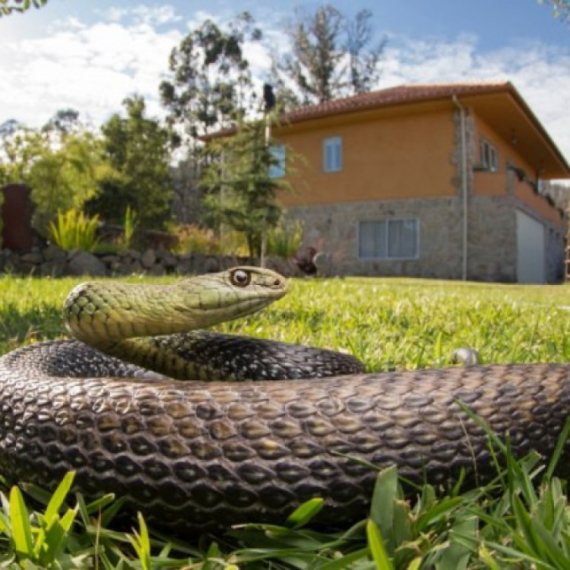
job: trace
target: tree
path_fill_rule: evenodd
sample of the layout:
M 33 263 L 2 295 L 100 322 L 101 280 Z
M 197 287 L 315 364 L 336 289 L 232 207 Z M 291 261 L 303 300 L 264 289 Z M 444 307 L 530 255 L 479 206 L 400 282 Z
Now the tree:
M 73 109 L 63 109 L 57 111 L 51 119 L 46 124 L 43 128 L 44 131 L 49 132 L 55 132 L 62 136 L 65 136 L 71 132 L 79 130 L 81 127 L 79 119 L 79 112 Z
M 271 176 L 271 167 L 284 167 L 276 157 L 274 149 L 267 145 L 265 136 L 266 120 L 260 120 L 247 123 L 240 120 L 235 134 L 210 143 L 212 155 L 216 158 L 206 169 L 201 180 L 201 187 L 206 191 L 204 202 L 206 222 L 211 225 L 224 226 L 245 234 L 251 256 L 259 256 L 261 251 L 262 235 L 279 223 L 282 211 L 276 200 L 276 192 L 290 189 L 290 185 L 284 178 Z
M 103 154 L 110 166 L 99 180 L 99 194 L 86 204 L 86 208 L 89 213 L 97 213 L 105 220 L 120 223 L 128 207 L 136 212 L 138 222 L 144 228 L 163 229 L 170 218 L 172 195 L 172 185 L 169 172 L 170 152 L 168 131 L 155 120 L 145 117 L 145 100 L 138 95 L 124 100 L 127 117 L 115 114 L 102 126 L 103 142 Z
M 66 211 L 72 208 L 80 209 L 97 191 L 97 178 L 103 166 L 101 155 L 100 143 L 93 134 L 81 131 L 54 139 L 52 133 L 44 129 L 38 131 L 26 128 L 10 120 L 5 126 L 0 137 L 0 184 L 15 182 L 27 184 L 32 190 L 32 200 L 36 206 L 33 221 L 34 226 L 42 235 L 47 236 L 50 222 L 54 219 L 59 211 Z
M 291 45 L 290 53 L 273 56 L 273 80 L 278 90 L 279 99 L 289 105 L 322 103 L 343 96 L 369 91 L 378 79 L 380 71 L 379 65 L 385 42 L 380 42 L 373 45 L 372 13 L 368 10 L 362 10 L 351 20 L 329 4 L 319 6 L 314 15 L 302 10 L 297 11 L 296 20 L 287 30 Z
M 39 8 L 47 4 L 47 0 L 0 0 L 0 17 L 9 15 L 16 12 L 21 13 L 27 10 L 32 6 Z
M 0 185 L 11 183 L 26 183 L 33 162 L 39 158 L 40 151 L 47 143 L 40 133 L 26 127 L 22 124 L 15 120 L 8 120 L 0 126 Z
M 81 210 L 86 202 L 98 192 L 98 180 L 105 168 L 101 152 L 101 143 L 92 133 L 85 132 L 66 136 L 57 148 L 47 144 L 39 149 L 38 159 L 32 165 L 26 182 L 32 189 L 32 200 L 36 206 L 33 222 L 35 228 L 43 235 L 48 235 L 49 225 L 56 218 L 58 213 L 74 209 Z
M 541 4 L 551 5 L 552 7 L 554 17 L 566 22 L 570 22 L 570 5 L 568 0 L 538 0 L 538 3 Z
M 253 24 L 253 18 L 246 11 L 229 24 L 228 29 L 220 29 L 212 20 L 207 20 L 199 27 L 188 34 L 177 48 L 173 49 L 170 56 L 169 67 L 172 77 L 170 81 L 163 81 L 160 86 L 161 103 L 169 110 L 168 122 L 174 132 L 174 140 L 177 145 L 183 141 L 193 146 L 199 137 L 207 134 L 213 130 L 223 128 L 244 115 L 255 103 L 255 94 L 253 90 L 249 65 L 243 54 L 243 45 L 247 38 L 255 42 L 261 38 L 261 33 Z

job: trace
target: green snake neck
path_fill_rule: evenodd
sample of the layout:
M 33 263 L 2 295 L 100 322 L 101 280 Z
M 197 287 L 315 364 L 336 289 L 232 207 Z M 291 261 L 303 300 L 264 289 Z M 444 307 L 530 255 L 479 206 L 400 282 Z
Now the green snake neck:
M 64 304 L 64 318 L 69 329 L 76 338 L 106 353 L 139 365 L 150 367 L 157 372 L 177 378 L 186 377 L 189 367 L 175 350 L 170 349 L 168 343 L 157 344 L 153 339 L 157 336 L 188 332 L 238 318 L 256 312 L 285 295 L 288 289 L 288 281 L 274 271 L 253 267 L 239 267 L 225 272 L 186 279 L 167 285 L 129 284 L 106 281 L 84 283 L 71 291 Z

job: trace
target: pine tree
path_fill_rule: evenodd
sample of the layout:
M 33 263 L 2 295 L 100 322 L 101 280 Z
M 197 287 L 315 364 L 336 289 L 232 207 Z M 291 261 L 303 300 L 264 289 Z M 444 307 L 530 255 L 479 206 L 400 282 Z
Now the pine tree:
M 241 120 L 234 135 L 219 139 L 210 143 L 210 151 L 215 160 L 206 168 L 200 184 L 205 191 L 204 204 L 206 211 L 205 220 L 209 225 L 227 228 L 243 233 L 246 237 L 251 257 L 260 256 L 263 236 L 281 220 L 282 210 L 276 200 L 278 192 L 291 190 L 285 178 L 272 176 L 272 166 L 282 170 L 285 166 L 275 155 L 274 148 L 268 145 L 266 139 L 266 119 L 246 123 Z

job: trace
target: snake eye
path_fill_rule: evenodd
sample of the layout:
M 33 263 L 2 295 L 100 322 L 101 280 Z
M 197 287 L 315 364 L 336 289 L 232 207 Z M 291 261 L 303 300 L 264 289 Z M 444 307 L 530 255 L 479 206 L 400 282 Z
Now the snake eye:
M 251 274 L 248 272 L 240 269 L 233 271 L 230 275 L 230 280 L 233 285 L 240 287 L 245 287 L 250 284 L 251 278 Z

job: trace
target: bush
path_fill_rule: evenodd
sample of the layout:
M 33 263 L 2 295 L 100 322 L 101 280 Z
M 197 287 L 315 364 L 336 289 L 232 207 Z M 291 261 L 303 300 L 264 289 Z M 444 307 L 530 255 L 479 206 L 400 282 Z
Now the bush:
M 268 233 L 267 248 L 267 254 L 287 258 L 293 257 L 297 253 L 301 246 L 303 237 L 303 222 L 297 221 L 291 224 L 281 224 Z
M 3 209 L 4 195 L 0 187 L 0 250 L 2 247 L 2 243 L 3 219 Z
M 138 217 L 135 211 L 128 205 L 125 212 L 123 227 L 123 234 L 119 240 L 119 248 L 125 250 L 129 249 L 133 243 L 134 234 L 138 224 Z
M 247 256 L 247 244 L 245 236 L 242 233 L 233 231 L 227 232 L 221 236 L 217 236 L 213 230 L 194 225 L 182 225 L 171 230 L 176 236 L 178 240 L 176 246 L 172 248 L 172 252 L 177 254 L 190 253 L 197 253 L 209 255 L 232 255 Z
M 81 212 L 75 209 L 72 209 L 64 213 L 58 211 L 56 222 L 50 222 L 50 237 L 53 242 L 61 248 L 68 251 L 74 249 L 81 249 L 85 251 L 92 251 L 96 248 L 98 241 L 96 234 L 99 223 L 99 219 L 97 215 L 90 218 L 86 216 Z

